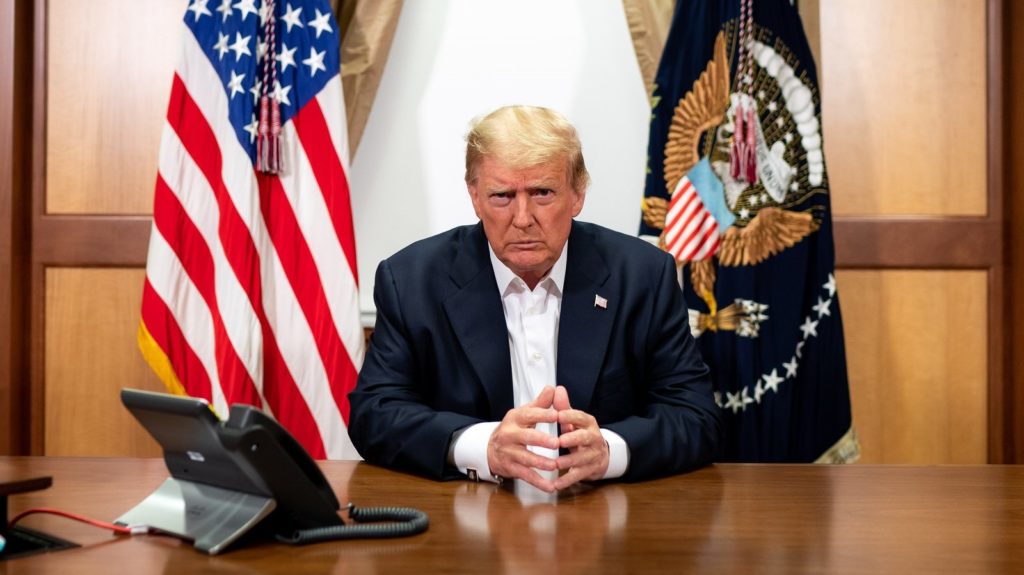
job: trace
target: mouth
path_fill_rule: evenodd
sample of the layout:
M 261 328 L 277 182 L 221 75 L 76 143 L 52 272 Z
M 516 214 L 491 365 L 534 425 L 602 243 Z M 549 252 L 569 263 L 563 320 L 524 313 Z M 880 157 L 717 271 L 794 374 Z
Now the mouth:
M 509 248 L 522 250 L 529 249 L 534 249 L 542 244 L 538 241 L 518 241 L 516 242 L 510 242 L 508 245 Z

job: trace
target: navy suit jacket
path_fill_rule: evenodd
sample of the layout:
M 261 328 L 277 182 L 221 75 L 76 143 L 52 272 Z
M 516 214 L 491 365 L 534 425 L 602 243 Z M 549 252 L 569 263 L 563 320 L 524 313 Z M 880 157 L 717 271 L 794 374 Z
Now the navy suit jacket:
M 514 407 L 511 362 L 507 327 L 482 224 L 460 227 L 415 243 L 379 264 L 375 279 L 376 326 L 355 390 L 349 394 L 351 406 L 349 432 L 355 447 L 368 462 L 441 479 L 462 477 L 446 460 L 453 432 L 481 421 L 499 421 Z M 591 224 L 574 222 L 570 233 L 557 343 L 557 384 L 566 386 L 572 407 L 591 413 L 601 426 L 624 437 L 631 454 L 624 480 L 639 480 L 683 471 L 709 463 L 716 451 L 720 433 L 719 411 L 713 400 L 709 375 L 690 333 L 687 310 L 671 256 L 644 241 Z M 595 306 L 595 294 L 607 299 L 607 307 Z

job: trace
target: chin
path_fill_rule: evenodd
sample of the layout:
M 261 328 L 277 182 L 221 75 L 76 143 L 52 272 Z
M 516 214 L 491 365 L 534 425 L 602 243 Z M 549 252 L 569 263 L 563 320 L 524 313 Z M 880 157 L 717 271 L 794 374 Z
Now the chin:
M 526 262 L 513 260 L 509 262 L 508 267 L 517 274 L 532 273 L 541 273 L 547 271 L 551 266 L 544 261 L 539 261 L 533 260 Z

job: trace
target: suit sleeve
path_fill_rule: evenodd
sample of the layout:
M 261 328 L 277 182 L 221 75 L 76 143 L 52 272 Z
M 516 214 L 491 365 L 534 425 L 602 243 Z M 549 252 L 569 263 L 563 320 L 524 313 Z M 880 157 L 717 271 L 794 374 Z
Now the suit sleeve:
M 622 480 L 635 481 L 687 471 L 710 463 L 717 453 L 721 429 L 719 410 L 713 399 L 709 370 L 701 358 L 695 341 L 690 332 L 687 307 L 676 277 L 676 269 L 671 257 L 667 257 L 652 295 L 654 299 L 646 340 L 644 380 L 633 382 L 642 408 L 638 414 L 603 426 L 623 437 L 630 449 L 629 466 Z
M 421 373 L 405 321 L 396 281 L 389 263 L 386 259 L 378 267 L 375 279 L 374 299 L 377 310 L 376 326 L 355 389 L 349 394 L 350 406 L 349 435 L 360 454 L 370 463 L 402 470 L 437 479 L 449 479 L 463 477 L 446 463 L 448 446 L 454 432 L 482 420 L 450 412 L 436 411 L 428 405 Z

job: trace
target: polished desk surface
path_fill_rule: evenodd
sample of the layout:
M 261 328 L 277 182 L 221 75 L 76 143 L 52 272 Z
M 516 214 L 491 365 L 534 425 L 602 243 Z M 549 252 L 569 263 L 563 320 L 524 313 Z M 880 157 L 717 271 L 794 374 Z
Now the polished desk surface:
M 179 573 L 208 572 L 230 574 L 285 573 L 587 573 L 682 572 L 975 573 L 1024 572 L 1024 466 L 902 466 L 716 465 L 684 475 L 636 484 L 607 484 L 562 496 L 552 502 L 525 498 L 506 487 L 464 482 L 436 482 L 353 462 L 325 462 L 321 465 L 342 504 L 350 500 L 360 506 L 413 506 L 427 511 L 432 522 L 427 533 L 404 539 L 330 542 L 294 547 L 273 543 L 233 547 L 219 556 L 205 556 L 184 542 L 165 536 L 115 536 L 106 531 L 57 517 L 32 515 L 19 524 L 82 544 L 79 548 L 0 562 L 0 573 Z M 11 515 L 29 507 L 49 506 L 111 521 L 152 492 L 168 475 L 162 460 L 0 457 L 0 478 L 7 480 L 52 474 L 51 489 L 11 497 Z

